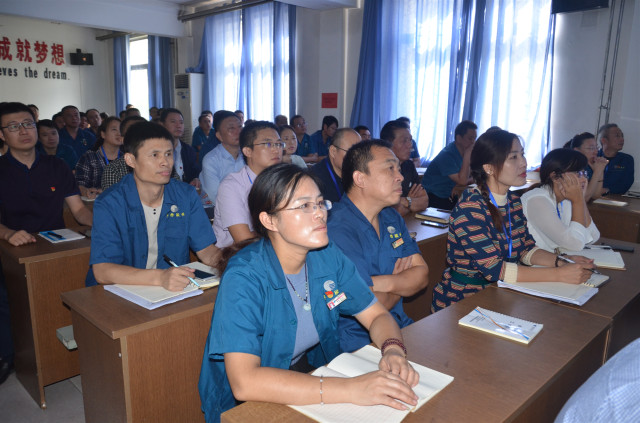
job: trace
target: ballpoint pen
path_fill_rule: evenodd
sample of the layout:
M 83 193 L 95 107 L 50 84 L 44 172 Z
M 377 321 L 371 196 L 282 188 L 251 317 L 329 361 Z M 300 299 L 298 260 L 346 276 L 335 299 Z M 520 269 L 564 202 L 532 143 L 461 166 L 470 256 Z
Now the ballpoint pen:
M 171 266 L 176 267 L 180 267 L 172 260 L 166 255 L 163 255 L 163 258 L 165 262 Z M 192 284 L 193 283 L 196 287 L 200 288 L 200 285 L 196 282 L 194 278 L 190 277 L 188 277 L 188 278 Z
M 563 256 L 559 255 L 558 258 L 563 261 L 568 262 L 566 263 L 576 264 L 576 262 Z M 601 274 L 598 270 L 590 268 L 586 268 L 586 270 L 588 270 L 595 274 Z

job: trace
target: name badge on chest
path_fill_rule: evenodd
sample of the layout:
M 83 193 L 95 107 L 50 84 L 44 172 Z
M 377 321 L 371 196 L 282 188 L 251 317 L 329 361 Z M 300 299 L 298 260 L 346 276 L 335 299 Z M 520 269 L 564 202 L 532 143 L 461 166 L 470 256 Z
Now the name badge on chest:
M 327 302 L 327 307 L 331 310 L 337 306 L 342 302 L 347 299 L 347 298 L 344 292 L 342 292 L 333 299 L 331 301 Z

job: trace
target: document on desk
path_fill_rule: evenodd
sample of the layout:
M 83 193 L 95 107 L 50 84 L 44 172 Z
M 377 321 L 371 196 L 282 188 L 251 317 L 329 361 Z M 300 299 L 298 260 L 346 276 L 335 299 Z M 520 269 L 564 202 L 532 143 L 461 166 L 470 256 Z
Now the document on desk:
M 86 237 L 81 234 L 71 230 L 67 229 L 56 229 L 58 230 L 42 231 L 37 234 L 51 243 L 58 243 L 76 240 L 81 239 Z
M 319 422 L 334 422 L 351 423 L 372 422 L 399 423 L 411 412 L 415 411 L 453 381 L 453 377 L 418 364 L 411 361 L 412 367 L 420 374 L 420 382 L 413 390 L 419 398 L 418 403 L 413 409 L 404 411 L 394 409 L 385 405 L 361 406 L 347 403 L 297 406 L 289 405 L 294 409 Z M 353 353 L 343 353 L 330 362 L 327 366 L 320 367 L 313 372 L 313 376 L 332 377 L 353 377 L 379 370 L 378 365 L 380 358 L 380 350 L 373 346 L 368 345 Z
M 598 292 L 598 288 L 594 287 L 600 285 L 610 278 L 605 275 L 592 274 L 589 280 L 583 284 L 571 284 L 560 282 L 519 282 L 509 283 L 502 281 L 498 281 L 498 287 L 510 289 L 539 297 L 552 299 L 581 306 L 584 304 Z
M 542 329 L 543 325 L 499 313 L 478 307 L 459 320 L 460 325 L 476 329 L 525 344 L 529 344 Z
M 600 198 L 597 199 L 592 202 L 595 204 L 610 205 L 608 206 L 623 207 L 628 206 L 628 202 L 613 200 L 611 200 Z
M 204 292 L 191 284 L 181 291 L 170 291 L 160 286 L 130 285 L 114 284 L 116 285 L 104 285 L 104 289 L 114 294 L 145 308 L 149 310 L 153 310 L 162 306 L 180 301 L 184 299 L 199 295 Z
M 436 208 L 429 207 L 426 210 L 417 212 L 414 216 L 419 219 L 445 224 L 449 225 L 448 224 L 451 213 L 445 210 L 436 209 Z
M 604 268 L 619 270 L 625 270 L 625 264 L 620 253 L 609 248 L 602 248 L 605 246 L 592 245 L 594 246 L 587 245 L 582 251 L 565 251 L 566 254 L 571 255 L 578 255 L 593 259 L 596 266 Z

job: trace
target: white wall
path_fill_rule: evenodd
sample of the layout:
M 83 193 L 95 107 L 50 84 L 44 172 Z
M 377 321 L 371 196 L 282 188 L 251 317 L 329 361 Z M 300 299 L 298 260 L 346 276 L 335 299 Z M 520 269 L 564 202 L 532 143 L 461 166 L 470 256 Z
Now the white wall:
M 322 118 L 326 115 L 332 115 L 337 118 L 341 127 L 348 126 L 355 92 L 361 39 L 361 31 L 363 8 L 320 11 L 303 8 L 297 8 L 297 64 L 296 68 L 297 86 L 297 113 L 305 116 L 309 134 L 321 128 Z M 338 107 L 334 109 L 321 109 L 321 93 L 338 93 Z
M 92 107 L 113 115 L 114 111 L 113 64 L 112 41 L 96 41 L 95 37 L 104 33 L 97 30 L 33 19 L 4 15 L 0 15 L 0 39 L 7 37 L 11 42 L 10 52 L 13 57 L 11 61 L 0 59 L 0 91 L 2 101 L 16 101 L 35 104 L 40 108 L 40 118 L 49 118 L 67 104 L 74 104 L 82 111 Z M 69 53 L 75 52 L 78 47 L 85 53 L 93 53 L 94 66 L 80 66 L 70 65 Z M 17 39 L 30 41 L 32 62 L 28 63 L 17 60 L 16 44 Z M 58 66 L 51 63 L 51 46 L 54 42 L 64 46 L 64 65 Z M 37 64 L 34 47 L 36 41 L 46 42 L 49 47 L 49 54 L 43 63 Z M 66 73 L 67 80 L 50 79 L 44 78 L 44 70 L 53 70 Z M 17 76 L 10 77 L 2 74 L 2 68 L 17 69 Z M 24 71 L 29 68 L 38 72 L 38 78 L 26 77 Z
M 597 10 L 557 15 L 557 20 L 551 127 L 551 135 L 552 147 L 559 147 L 577 133 L 585 131 L 592 132 L 597 131 L 604 63 L 606 52 L 611 9 Z M 609 122 L 618 124 L 625 134 L 625 152 L 634 156 L 636 163 L 636 182 L 640 175 L 640 78 L 640 8 L 635 0 L 626 0 L 625 3 L 615 77 L 610 108 Z M 612 0 L 615 4 L 614 23 L 609 60 L 613 60 L 613 47 L 620 8 L 620 0 Z M 608 92 L 611 66 L 609 66 L 605 88 Z M 636 190 L 640 189 L 640 181 L 631 188 Z M 605 113 L 602 112 L 600 125 L 604 124 Z

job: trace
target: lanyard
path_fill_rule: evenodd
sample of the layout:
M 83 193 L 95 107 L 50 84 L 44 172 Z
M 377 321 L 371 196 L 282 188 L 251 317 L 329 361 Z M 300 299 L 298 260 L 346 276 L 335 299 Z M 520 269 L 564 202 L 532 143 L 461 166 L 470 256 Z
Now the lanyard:
M 107 165 L 110 163 L 109 159 L 108 159 L 105 151 L 103 146 L 101 146 L 101 149 L 102 153 Z M 117 157 L 118 159 L 120 156 L 120 150 L 118 150 Z
M 249 174 L 247 169 L 247 176 L 251 185 L 253 185 L 253 183 L 252 179 Z
M 511 259 L 512 251 L 512 226 L 510 216 L 510 203 L 507 197 L 507 204 L 506 202 L 507 211 L 509 226 L 509 233 L 507 236 L 506 226 L 505 228 L 504 220 L 502 223 L 503 231 L 508 242 L 508 255 L 507 260 Z M 498 208 L 498 205 L 493 195 L 487 186 L 487 188 L 491 201 L 496 208 Z
M 562 220 L 561 215 L 562 214 L 560 210 L 563 209 L 563 205 L 561 201 L 559 204 L 560 208 L 558 208 L 558 204 L 557 203 L 556 208 L 557 214 L 559 219 Z
M 338 199 L 340 200 L 342 196 L 342 194 L 334 174 L 332 170 L 328 159 L 326 162 L 326 166 L 332 179 L 336 189 L 338 195 Z

